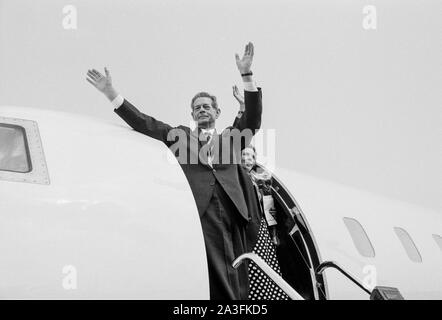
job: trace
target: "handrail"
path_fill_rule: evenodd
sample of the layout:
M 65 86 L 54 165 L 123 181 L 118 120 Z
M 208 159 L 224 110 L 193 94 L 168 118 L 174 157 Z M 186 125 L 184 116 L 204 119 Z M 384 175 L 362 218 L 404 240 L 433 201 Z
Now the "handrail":
M 330 268 L 334 268 L 341 272 L 341 273 L 349 279 L 363 290 L 370 295 L 371 295 L 372 292 L 361 283 L 353 276 L 347 272 L 335 262 L 333 261 L 325 261 L 318 266 L 316 270 L 316 274 L 318 275 L 322 274 L 325 269 Z
M 238 257 L 232 264 L 233 267 L 236 268 L 246 259 L 253 261 L 273 282 L 293 300 L 306 300 L 294 289 L 276 272 L 263 260 L 255 253 L 245 253 Z

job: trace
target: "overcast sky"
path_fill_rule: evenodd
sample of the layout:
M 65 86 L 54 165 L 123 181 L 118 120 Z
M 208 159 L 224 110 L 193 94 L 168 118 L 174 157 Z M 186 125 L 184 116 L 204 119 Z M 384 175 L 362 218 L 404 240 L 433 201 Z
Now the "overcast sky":
M 442 212 L 442 102 L 441 89 L 442 65 L 441 60 L 442 0 L 406 0 L 360 1 L 356 0 L 252 1 L 90 0 L 75 1 L 47 0 L 0 0 L 0 105 L 13 105 L 60 110 L 90 115 L 121 124 L 107 100 L 84 79 L 87 69 L 109 67 L 116 89 L 143 111 L 173 125 L 190 123 L 190 99 L 196 92 L 204 90 L 217 95 L 222 112 L 217 128 L 221 129 L 232 122 L 238 107 L 231 93 L 231 85 L 242 83 L 234 61 L 235 52 L 242 53 L 246 43 L 251 40 L 255 45 L 254 74 L 258 85 L 262 87 L 264 107 L 262 129 L 275 129 L 276 145 L 276 166 L 286 168 L 432 208 Z M 377 21 L 376 30 L 363 28 L 363 8 L 368 5 L 375 5 Z M 66 5 L 73 5 L 77 12 L 77 29 L 65 29 L 62 23 L 67 14 L 62 12 Z

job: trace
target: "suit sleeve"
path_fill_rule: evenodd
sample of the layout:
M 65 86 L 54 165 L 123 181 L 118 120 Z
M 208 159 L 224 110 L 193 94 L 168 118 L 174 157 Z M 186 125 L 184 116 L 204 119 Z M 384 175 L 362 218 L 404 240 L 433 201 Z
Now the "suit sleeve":
M 239 128 L 239 126 L 240 120 L 242 115 L 240 116 L 237 115 L 234 120 L 233 125 L 232 123 L 232 128 Z
M 237 125 L 234 127 L 240 130 L 249 129 L 256 133 L 256 131 L 260 129 L 261 124 L 262 108 L 262 93 L 261 88 L 258 88 L 258 91 L 250 91 L 244 90 L 245 106 L 245 110 L 242 116 L 238 121 Z
M 258 88 L 258 91 L 245 91 L 245 110 L 240 118 L 236 117 L 234 122 L 231 127 L 226 128 L 231 135 L 234 141 L 240 141 L 240 144 L 234 143 L 234 149 L 238 154 L 251 143 L 253 136 L 259 130 L 261 125 L 262 105 L 262 97 L 261 88 Z
M 172 142 L 167 139 L 169 133 L 173 128 L 173 127 L 141 112 L 134 106 L 128 101 L 125 98 L 122 105 L 114 110 L 125 122 L 135 130 L 139 132 L 161 141 L 168 145 Z

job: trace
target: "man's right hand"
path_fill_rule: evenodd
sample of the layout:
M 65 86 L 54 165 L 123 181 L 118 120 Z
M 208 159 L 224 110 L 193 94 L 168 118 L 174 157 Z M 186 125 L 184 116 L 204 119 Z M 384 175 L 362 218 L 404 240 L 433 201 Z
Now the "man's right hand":
M 90 83 L 101 92 L 111 101 L 113 101 L 118 95 L 118 94 L 115 90 L 112 85 L 112 79 L 109 71 L 106 67 L 105 70 L 105 76 L 103 75 L 95 69 L 88 70 L 86 80 Z

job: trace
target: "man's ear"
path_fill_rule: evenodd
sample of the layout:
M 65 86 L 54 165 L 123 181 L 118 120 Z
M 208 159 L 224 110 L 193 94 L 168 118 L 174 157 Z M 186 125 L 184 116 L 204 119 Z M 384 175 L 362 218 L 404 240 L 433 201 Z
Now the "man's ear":
M 218 118 L 221 113 L 221 109 L 219 108 L 217 108 L 216 115 L 216 120 Z
M 191 116 L 194 121 L 195 119 L 194 112 L 192 109 L 191 114 Z

